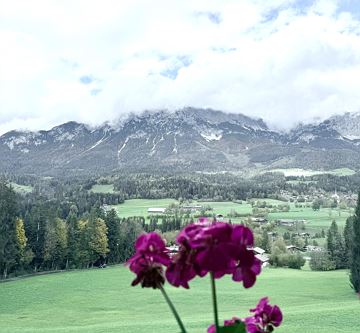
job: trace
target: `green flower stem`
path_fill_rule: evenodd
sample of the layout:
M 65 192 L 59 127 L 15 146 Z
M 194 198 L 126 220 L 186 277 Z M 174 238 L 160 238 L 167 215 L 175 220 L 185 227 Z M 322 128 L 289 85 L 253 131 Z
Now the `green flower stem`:
M 162 294 L 164 297 L 172 312 L 180 328 L 182 333 L 187 333 L 185 328 L 178 313 L 177 312 L 173 304 L 167 294 L 163 286 L 162 285 L 158 288 L 161 290 Z
M 218 312 L 217 303 L 216 290 L 214 274 L 212 272 L 210 273 L 211 281 L 212 296 L 214 315 L 215 325 L 216 329 L 216 333 L 220 332 L 219 331 L 219 325 Z

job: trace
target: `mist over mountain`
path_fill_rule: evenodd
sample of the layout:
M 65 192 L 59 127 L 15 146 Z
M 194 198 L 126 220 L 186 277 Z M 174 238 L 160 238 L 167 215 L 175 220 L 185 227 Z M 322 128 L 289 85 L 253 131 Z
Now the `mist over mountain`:
M 134 115 L 113 124 L 106 124 L 93 128 L 77 122 L 69 122 L 55 127 L 48 131 L 31 132 L 27 131 L 11 131 L 0 136 L 0 172 L 20 174 L 26 173 L 52 176 L 74 174 L 107 174 L 123 170 L 130 171 L 149 171 L 186 172 L 201 171 L 212 172 L 248 170 L 249 168 L 266 169 L 295 167 L 317 169 L 331 169 L 345 167 L 357 169 L 360 161 L 360 114 L 346 114 L 332 117 L 322 122 L 299 126 L 287 133 L 271 130 L 263 120 L 253 118 L 240 114 L 230 114 L 209 109 L 186 108 L 173 112 L 164 111 L 150 112 Z

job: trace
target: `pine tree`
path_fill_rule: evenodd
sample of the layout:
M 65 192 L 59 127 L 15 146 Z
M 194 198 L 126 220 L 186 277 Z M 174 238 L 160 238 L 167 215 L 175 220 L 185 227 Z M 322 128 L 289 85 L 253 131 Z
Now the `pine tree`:
M 265 228 L 264 227 L 262 234 L 262 239 L 261 246 L 266 252 L 270 252 L 271 246 L 271 244 L 267 229 Z
M 104 220 L 100 218 L 97 218 L 93 221 L 90 217 L 89 226 L 89 230 L 91 234 L 90 238 L 89 247 L 91 251 L 91 258 L 93 263 L 99 260 L 103 261 L 109 251 L 108 244 L 107 232 L 107 228 Z
M 120 261 L 124 262 L 130 258 L 134 253 L 134 244 L 138 236 L 144 231 L 140 222 L 135 221 L 134 218 L 129 218 L 125 219 L 122 219 L 120 226 L 120 242 L 119 244 L 121 256 Z
M 17 210 L 16 195 L 14 191 L 4 180 L 0 180 L 0 266 L 1 272 L 4 278 L 6 278 L 16 264 L 16 259 L 18 251 L 16 241 L 16 220 Z
M 331 225 L 328 231 L 327 236 L 327 249 L 329 254 L 330 260 L 334 262 L 337 270 L 338 269 L 346 268 L 347 256 L 344 241 L 342 236 L 338 229 L 338 227 L 335 220 L 334 220 Z
M 120 246 L 119 248 L 120 240 L 120 220 L 117 215 L 115 210 L 113 209 L 106 214 L 105 221 L 108 231 L 108 240 L 109 250 L 108 261 L 111 263 L 119 263 L 120 261 Z
M 76 232 L 77 236 L 76 241 L 76 266 L 79 267 L 84 268 L 88 268 L 91 260 L 91 251 L 89 246 L 90 236 L 90 231 L 88 227 L 88 221 L 82 219 L 76 222 Z
M 46 208 L 44 203 L 37 202 L 26 217 L 25 230 L 28 240 L 28 247 L 32 250 L 34 257 L 32 262 L 34 266 L 35 273 L 43 265 L 45 237 L 46 225 L 48 217 L 48 209 Z
M 16 219 L 15 225 L 16 231 L 16 242 L 18 251 L 17 262 L 20 267 L 22 267 L 29 264 L 33 258 L 33 252 L 27 246 L 27 238 L 25 232 L 24 223 L 22 219 Z
M 24 254 L 27 242 L 27 239 L 25 233 L 24 227 L 24 223 L 22 219 L 16 219 L 16 223 L 15 221 L 16 227 L 16 237 L 19 254 L 19 255 L 21 258 Z
M 66 225 L 65 221 L 59 218 L 55 218 L 49 222 L 46 229 L 45 240 L 44 255 L 44 259 L 51 269 L 55 269 L 56 270 L 63 267 L 65 260 L 67 252 L 67 232 Z
M 68 216 L 66 220 L 68 233 L 67 237 L 68 239 L 68 247 L 66 264 L 66 268 L 72 268 L 76 266 L 77 260 L 77 228 L 76 230 L 77 222 L 77 214 L 78 210 L 76 206 L 72 205 L 70 208 L 70 211 Z
M 353 288 L 358 294 L 360 291 L 360 193 L 359 191 L 357 206 L 355 211 L 355 215 L 353 221 L 353 234 L 351 250 L 350 263 L 350 281 Z
M 346 267 L 349 268 L 350 268 L 351 255 L 351 251 L 353 240 L 353 233 L 354 233 L 353 229 L 353 225 L 354 217 L 352 216 L 348 218 L 347 218 L 343 234 L 344 234 L 345 247 L 346 255 Z

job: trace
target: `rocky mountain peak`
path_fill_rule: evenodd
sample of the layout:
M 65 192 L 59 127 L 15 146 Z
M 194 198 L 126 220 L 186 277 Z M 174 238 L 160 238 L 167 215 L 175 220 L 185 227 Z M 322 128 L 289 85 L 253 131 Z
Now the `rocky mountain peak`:
M 30 132 L 12 131 L 0 137 L 0 172 L 33 173 L 51 175 L 72 173 L 108 173 L 123 169 L 133 170 L 206 171 L 221 171 L 251 168 L 292 167 L 333 169 L 339 167 L 359 168 L 360 158 L 360 114 L 348 114 L 332 117 L 321 123 L 300 126 L 288 133 L 271 132 L 263 121 L 239 114 L 230 114 L 210 109 L 185 108 L 174 112 L 164 110 L 150 111 L 135 115 L 131 115 L 112 125 L 107 123 L 94 128 L 75 122 L 69 122 L 55 127 L 48 131 Z

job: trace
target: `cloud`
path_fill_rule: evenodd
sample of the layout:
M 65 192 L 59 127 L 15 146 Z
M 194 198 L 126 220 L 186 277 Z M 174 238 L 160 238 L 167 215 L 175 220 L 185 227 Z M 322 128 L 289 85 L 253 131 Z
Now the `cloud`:
M 360 111 L 360 96 L 357 89 L 360 85 L 360 8 L 356 0 L 297 1 L 293 0 L 210 0 L 204 1 L 155 0 L 150 2 L 145 0 L 70 1 L 40 0 L 27 1 L 15 0 L 0 0 L 0 133 L 16 128 L 43 129 L 71 120 L 97 124 L 120 117 L 130 112 L 167 108 L 171 110 L 188 106 L 209 107 L 263 118 L 274 127 L 287 129 L 301 121 L 306 122 L 316 117 L 324 118 L 337 113 Z

